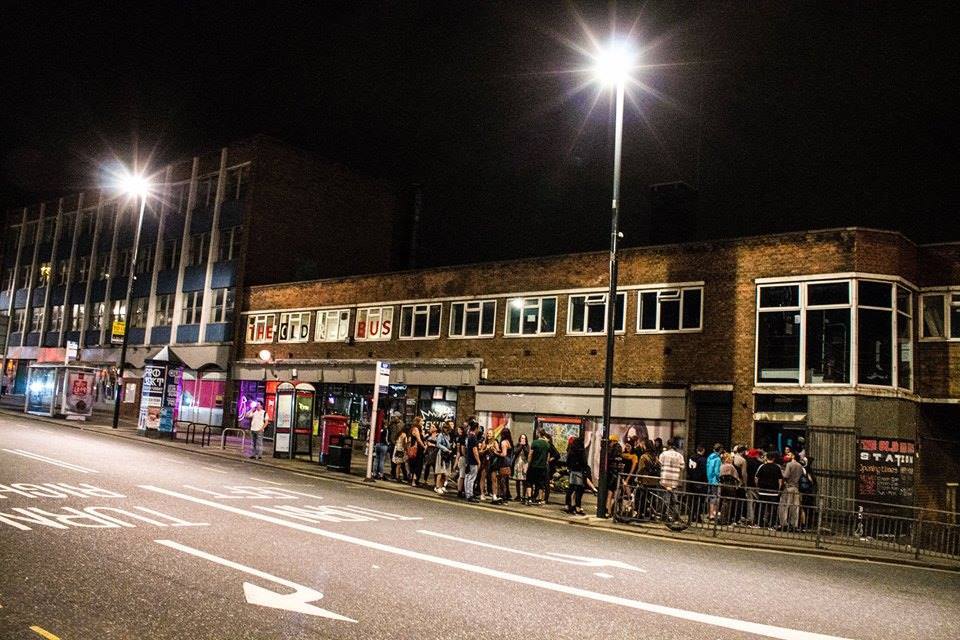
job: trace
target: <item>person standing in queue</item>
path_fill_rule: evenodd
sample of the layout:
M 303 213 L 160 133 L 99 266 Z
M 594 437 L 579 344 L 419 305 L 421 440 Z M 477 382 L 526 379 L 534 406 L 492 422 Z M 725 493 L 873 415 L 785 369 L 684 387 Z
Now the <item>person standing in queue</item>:
M 586 453 L 582 434 L 576 438 L 571 437 L 567 449 L 567 465 L 569 473 L 568 484 L 565 500 L 565 509 L 568 514 L 585 515 L 581 505 L 584 491 L 587 466 Z M 572 505 L 570 499 L 574 498 Z

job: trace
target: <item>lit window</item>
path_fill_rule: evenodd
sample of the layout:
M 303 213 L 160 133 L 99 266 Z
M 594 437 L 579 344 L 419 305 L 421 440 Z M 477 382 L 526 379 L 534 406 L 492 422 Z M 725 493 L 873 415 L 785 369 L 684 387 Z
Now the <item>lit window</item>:
M 100 331 L 103 327 L 103 321 L 105 313 L 105 306 L 104 302 L 94 302 L 92 305 L 89 321 L 88 330 L 95 330 Z
M 315 331 L 315 341 L 320 342 L 341 342 L 347 339 L 349 331 L 350 313 L 349 309 L 339 309 L 337 310 L 322 310 L 317 312 Z
M 551 335 L 555 333 L 556 309 L 556 297 L 530 298 L 516 298 L 508 300 L 505 322 L 505 336 Z
M 247 320 L 246 342 L 250 344 L 269 343 L 273 341 L 275 329 L 276 314 L 259 314 L 249 316 Z
M 71 331 L 81 331 L 83 327 L 85 308 L 83 304 L 73 304 L 70 313 L 69 330 Z
M 567 333 L 572 335 L 605 334 L 607 318 L 607 293 L 597 294 L 570 295 L 568 303 Z M 626 293 L 620 292 L 617 296 L 617 303 L 615 313 L 615 332 L 624 332 L 626 305 Z
M 62 326 L 63 314 L 64 309 L 63 305 L 52 305 L 50 308 L 50 322 L 47 331 L 52 332 L 59 332 Z
M 278 329 L 278 342 L 291 343 L 300 343 L 309 341 L 309 325 L 312 312 L 303 311 L 305 312 L 295 312 L 281 313 L 279 318 Z
M 39 332 L 42 327 L 44 316 L 44 311 L 43 307 L 33 307 L 31 314 L 30 332 Z
M 357 314 L 355 332 L 355 339 L 359 341 L 389 341 L 392 336 L 394 307 L 370 307 L 358 309 Z
M 130 328 L 142 328 L 146 326 L 146 320 L 148 312 L 149 298 L 147 297 L 131 298 L 131 308 L 132 310 L 130 324 Z
M 496 301 L 492 300 L 484 301 L 457 302 L 451 303 L 450 312 L 450 322 L 449 335 L 453 338 L 480 337 L 494 337 L 495 329 Z
M 401 309 L 401 325 L 399 338 L 404 339 L 414 339 L 435 338 L 440 336 L 442 305 L 438 303 L 434 304 L 404 305 Z

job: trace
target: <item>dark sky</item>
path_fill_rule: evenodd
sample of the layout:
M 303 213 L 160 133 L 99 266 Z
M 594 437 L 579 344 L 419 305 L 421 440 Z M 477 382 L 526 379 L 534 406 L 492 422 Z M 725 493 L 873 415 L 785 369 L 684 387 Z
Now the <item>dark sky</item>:
M 573 93 L 586 76 L 559 72 L 585 66 L 584 57 L 566 43 L 588 44 L 580 21 L 605 40 L 613 20 L 624 33 L 635 20 L 644 62 L 657 66 L 637 74 L 663 98 L 635 90 L 626 113 L 622 197 L 626 244 L 644 243 L 650 226 L 649 184 L 682 180 L 699 189 L 699 233 L 720 236 L 849 225 L 897 228 L 919 241 L 960 240 L 958 120 L 958 2 L 680 2 L 608 3 L 412 1 L 401 2 L 205 3 L 22 3 L 6 6 L 0 26 L 0 150 L 3 206 L 16 206 L 92 183 L 92 159 L 128 151 L 134 138 L 167 160 L 263 131 L 354 168 L 390 180 L 408 198 L 412 182 L 423 183 L 424 217 L 421 263 L 434 264 L 602 248 L 608 237 L 613 123 L 606 93 L 590 113 L 596 87 Z

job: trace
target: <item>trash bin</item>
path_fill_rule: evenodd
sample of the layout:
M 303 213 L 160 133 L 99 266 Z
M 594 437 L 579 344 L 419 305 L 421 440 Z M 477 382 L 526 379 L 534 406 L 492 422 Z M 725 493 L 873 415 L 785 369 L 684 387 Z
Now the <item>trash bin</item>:
M 353 438 L 347 435 L 337 434 L 331 434 L 328 443 L 328 452 L 326 458 L 327 469 L 349 473 L 351 469 Z

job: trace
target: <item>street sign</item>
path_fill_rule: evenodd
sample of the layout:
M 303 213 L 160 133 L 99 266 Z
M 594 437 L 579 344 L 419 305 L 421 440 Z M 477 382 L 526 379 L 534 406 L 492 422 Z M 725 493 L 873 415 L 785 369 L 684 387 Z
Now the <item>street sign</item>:
M 123 342 L 125 331 L 125 321 L 121 320 L 116 320 L 112 322 L 111 340 L 111 344 L 122 344 Z
M 379 396 L 382 390 L 386 391 L 389 387 L 391 366 L 389 362 L 377 361 L 375 368 L 375 375 L 372 401 L 371 418 L 368 433 L 366 481 L 372 480 L 372 471 L 375 440 L 375 435 L 378 425 L 378 417 Z
M 64 360 L 65 364 L 69 363 L 70 357 L 75 359 L 78 357 L 79 347 L 78 343 L 74 341 L 67 341 L 66 344 L 65 356 Z

